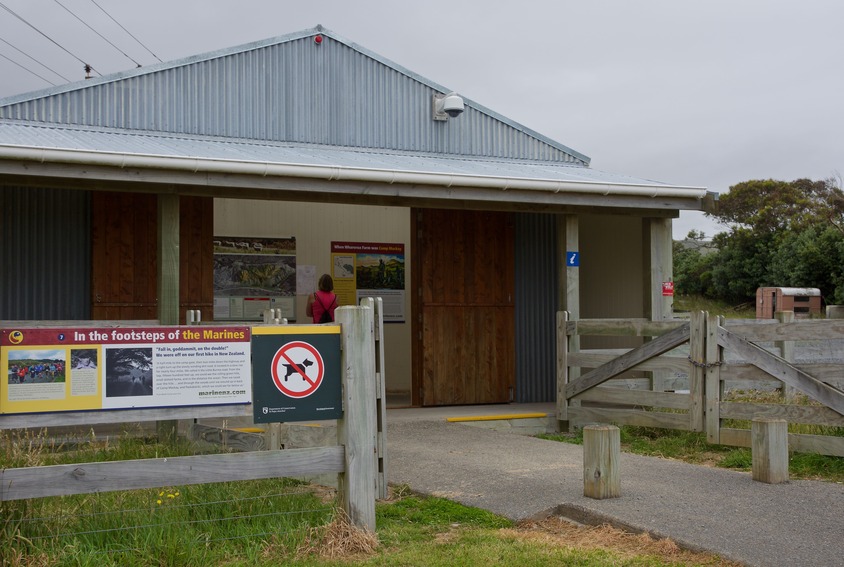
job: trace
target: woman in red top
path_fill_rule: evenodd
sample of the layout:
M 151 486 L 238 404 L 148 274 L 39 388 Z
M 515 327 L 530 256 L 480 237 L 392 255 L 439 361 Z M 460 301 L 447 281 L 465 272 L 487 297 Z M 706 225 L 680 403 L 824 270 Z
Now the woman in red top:
M 318 284 L 318 291 L 309 295 L 306 310 L 306 314 L 312 317 L 313 323 L 326 323 L 334 321 L 334 313 L 337 306 L 336 296 L 333 292 L 333 280 L 329 274 L 323 274 L 320 278 Z

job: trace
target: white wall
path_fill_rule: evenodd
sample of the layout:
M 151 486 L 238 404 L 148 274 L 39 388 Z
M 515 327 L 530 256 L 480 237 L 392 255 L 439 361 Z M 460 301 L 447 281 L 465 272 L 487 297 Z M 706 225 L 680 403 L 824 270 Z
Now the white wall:
M 214 199 L 214 235 L 253 237 L 296 237 L 297 265 L 315 265 L 317 278 L 324 273 L 330 273 L 331 241 L 403 243 L 405 247 L 406 292 L 405 303 L 406 322 L 385 324 L 386 388 L 388 392 L 407 393 L 411 388 L 411 345 L 410 320 L 411 314 L 410 289 L 410 210 L 405 208 L 226 199 Z M 297 323 L 309 323 L 305 313 L 306 299 L 311 290 L 297 290 L 296 307 Z

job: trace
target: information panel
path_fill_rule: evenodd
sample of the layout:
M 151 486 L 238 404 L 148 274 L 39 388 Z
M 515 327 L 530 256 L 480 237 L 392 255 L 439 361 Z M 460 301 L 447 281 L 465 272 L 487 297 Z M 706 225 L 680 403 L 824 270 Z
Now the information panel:
M 342 416 L 342 397 L 340 363 L 340 325 L 297 325 L 291 326 L 253 327 L 253 422 L 261 423 L 338 419 Z
M 233 404 L 250 403 L 249 389 L 251 348 L 249 326 L 223 326 L 163 327 L 141 328 L 25 328 L 0 330 L 0 364 L 8 379 L 0 384 L 0 413 L 21 413 Z
M 281 309 L 282 317 L 295 321 L 296 267 L 296 237 L 255 238 L 224 236 L 214 236 L 214 321 L 258 321 L 263 319 L 263 312 L 269 309 Z
M 381 297 L 383 301 L 383 314 L 385 323 L 405 321 L 405 270 L 404 243 L 331 242 L 333 286 L 340 305 L 358 305 L 363 297 Z

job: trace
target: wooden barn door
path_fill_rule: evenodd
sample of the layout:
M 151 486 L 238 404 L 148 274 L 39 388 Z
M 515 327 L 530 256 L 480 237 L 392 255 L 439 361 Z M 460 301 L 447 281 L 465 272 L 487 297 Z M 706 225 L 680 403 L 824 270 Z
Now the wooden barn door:
M 157 320 L 157 196 L 153 194 L 108 192 L 94 191 L 92 195 L 92 276 L 91 280 L 92 308 L 91 320 Z M 184 323 L 185 309 L 199 309 L 209 321 L 213 316 L 213 199 L 209 197 L 182 197 L 180 199 L 180 321 Z
M 415 295 L 414 316 L 414 382 L 420 389 L 420 402 L 422 406 L 503 403 L 511 401 L 515 380 L 514 299 L 514 229 L 512 217 L 509 213 L 420 209 L 413 212 L 415 242 L 413 246 Z

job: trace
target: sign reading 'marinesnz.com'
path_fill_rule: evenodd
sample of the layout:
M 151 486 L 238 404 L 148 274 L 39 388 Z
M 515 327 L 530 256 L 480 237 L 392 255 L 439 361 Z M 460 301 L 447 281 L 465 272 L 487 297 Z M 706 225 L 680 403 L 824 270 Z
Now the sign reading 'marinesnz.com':
M 253 404 L 254 422 L 259 423 L 334 419 L 342 417 L 342 401 L 340 359 L 340 325 L 309 325 L 307 326 L 253 327 L 252 334 Z

